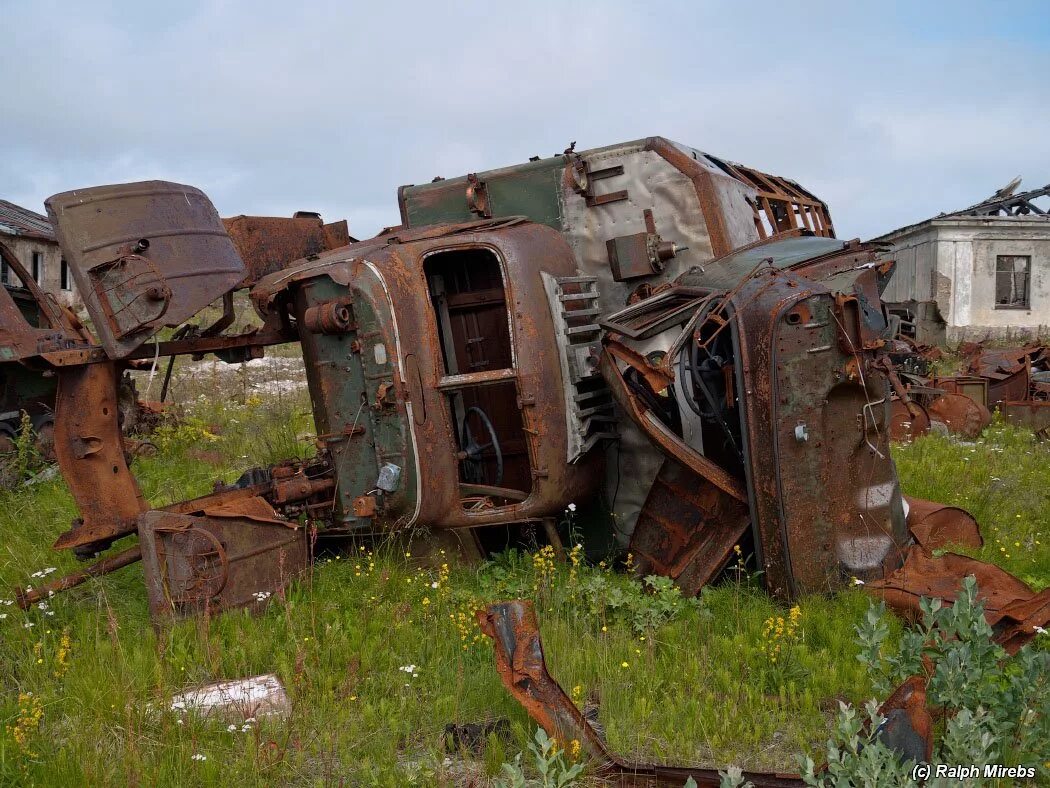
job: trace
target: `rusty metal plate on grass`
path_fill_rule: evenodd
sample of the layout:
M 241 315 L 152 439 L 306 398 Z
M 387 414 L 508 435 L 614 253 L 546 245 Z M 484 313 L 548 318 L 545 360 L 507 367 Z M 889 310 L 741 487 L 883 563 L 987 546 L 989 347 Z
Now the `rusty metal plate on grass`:
M 203 192 L 193 187 L 162 181 L 144 182 L 96 187 L 53 195 L 45 204 L 57 236 L 103 347 L 111 358 L 123 358 L 165 326 L 178 326 L 244 279 L 245 268 L 212 203 Z
M 922 597 L 936 598 L 947 604 L 953 603 L 962 586 L 962 579 L 972 574 L 977 581 L 978 597 L 984 603 L 986 619 L 995 631 L 995 639 L 1008 653 L 1013 654 L 1036 635 L 1037 627 L 1050 626 L 1050 588 L 1036 593 L 1022 581 L 998 567 L 972 558 L 952 553 L 934 557 L 916 544 L 908 550 L 903 566 L 881 580 L 868 582 L 864 590 L 882 599 L 902 617 L 913 620 L 921 616 L 920 601 Z
M 304 529 L 272 521 L 255 520 L 250 511 L 247 516 L 191 516 L 151 510 L 140 517 L 138 523 L 150 611 L 155 620 L 173 616 L 178 617 L 262 603 L 273 593 L 284 588 L 306 568 L 309 556 Z

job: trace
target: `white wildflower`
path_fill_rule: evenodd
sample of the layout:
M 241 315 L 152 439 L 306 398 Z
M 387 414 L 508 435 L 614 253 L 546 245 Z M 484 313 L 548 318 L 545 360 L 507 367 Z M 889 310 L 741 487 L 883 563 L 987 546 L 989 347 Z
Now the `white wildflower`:
M 1048 630 L 1040 626 L 1036 625 L 1032 627 L 1034 631 L 1041 635 L 1045 635 L 1048 634 Z
M 233 724 L 231 724 L 227 726 L 227 732 L 228 732 L 232 733 L 237 731 L 238 729 L 237 725 Z
M 571 512 L 575 512 L 577 508 L 576 504 L 574 503 L 569 503 L 567 509 Z
M 439 584 L 437 581 L 433 581 L 435 582 L 432 582 L 430 587 L 433 589 L 437 589 L 439 588 Z
M 191 756 L 191 760 L 198 761 L 203 761 L 207 760 L 207 755 L 200 753 L 196 753 Z

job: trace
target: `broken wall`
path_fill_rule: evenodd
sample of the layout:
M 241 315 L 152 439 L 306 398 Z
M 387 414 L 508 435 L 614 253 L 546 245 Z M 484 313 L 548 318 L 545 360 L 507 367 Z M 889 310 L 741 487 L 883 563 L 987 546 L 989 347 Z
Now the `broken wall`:
M 897 268 L 882 298 L 891 305 L 934 300 L 945 322 L 945 338 L 949 343 L 986 339 L 1032 338 L 1050 332 L 1050 223 L 1046 219 L 1026 217 L 961 217 L 927 222 L 890 237 L 894 247 L 886 256 L 897 260 Z M 1031 257 L 1029 309 L 997 307 L 995 303 L 996 281 L 996 260 L 999 255 L 1023 255 Z

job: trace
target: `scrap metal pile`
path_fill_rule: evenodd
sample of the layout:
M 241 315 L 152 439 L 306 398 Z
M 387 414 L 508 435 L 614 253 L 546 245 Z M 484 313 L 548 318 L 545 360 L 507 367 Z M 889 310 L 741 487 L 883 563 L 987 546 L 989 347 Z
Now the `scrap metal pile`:
M 937 421 L 949 432 L 970 439 L 975 438 L 991 421 L 993 411 L 998 411 L 1007 422 L 1030 428 L 1041 438 L 1050 438 L 1050 347 L 1038 344 L 1012 348 L 988 348 L 982 343 L 966 343 L 958 348 L 966 363 L 964 374 L 949 376 L 929 375 L 930 363 L 944 356 L 940 348 L 917 345 L 903 338 L 896 338 L 891 355 L 902 386 L 895 392 L 892 405 L 891 432 L 895 440 L 906 442 L 929 432 Z
M 964 512 L 902 497 L 889 444 L 900 418 L 892 397 L 914 404 L 893 365 L 892 329 L 879 296 L 895 268 L 870 244 L 836 240 L 827 206 L 800 185 L 656 137 L 589 151 L 565 153 L 512 167 L 399 189 L 401 224 L 361 243 L 349 238 L 345 222 L 324 225 L 318 217 L 220 219 L 206 195 L 192 187 L 157 181 L 70 191 L 47 200 L 48 213 L 91 317 L 92 333 L 34 291 L 44 320 L 33 326 L 0 289 L 0 354 L 7 362 L 52 372 L 58 381 L 54 423 L 55 455 L 81 515 L 54 546 L 93 555 L 136 533 L 139 542 L 71 577 L 20 595 L 21 603 L 143 558 L 151 611 L 156 618 L 258 603 L 258 592 L 288 584 L 309 561 L 308 533 L 379 535 L 423 526 L 448 535 L 469 556 L 500 548 L 519 530 L 539 523 L 544 539 L 559 541 L 556 518 L 571 501 L 606 515 L 592 519 L 588 542 L 612 536 L 634 555 L 638 573 L 670 576 L 689 595 L 716 578 L 739 543 L 753 551 L 769 592 L 780 600 L 836 590 L 858 577 L 904 610 L 914 610 L 920 593 L 952 599 L 962 575 L 978 573 L 1003 640 L 1015 648 L 1050 617 L 1050 598 L 973 559 L 928 552 L 945 543 L 980 544 L 976 524 Z M 143 498 L 127 461 L 118 421 L 117 384 L 135 359 L 211 353 L 228 362 L 245 361 L 278 342 L 301 345 L 320 449 L 315 458 L 257 469 L 201 498 L 154 510 Z M 229 334 L 234 290 L 247 289 L 264 325 L 247 333 Z M 220 296 L 227 310 L 217 324 L 202 328 L 186 322 Z M 1025 356 L 1026 386 L 1039 384 L 1036 358 Z

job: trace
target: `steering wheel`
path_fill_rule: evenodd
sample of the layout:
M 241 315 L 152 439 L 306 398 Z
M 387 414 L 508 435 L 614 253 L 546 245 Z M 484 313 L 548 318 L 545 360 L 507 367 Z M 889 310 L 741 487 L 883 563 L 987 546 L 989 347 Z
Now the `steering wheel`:
M 464 475 L 469 483 L 482 484 L 486 483 L 483 460 L 483 453 L 490 448 L 494 450 L 496 462 L 496 478 L 491 484 L 498 487 L 502 482 L 504 469 L 502 452 L 496 432 L 488 415 L 480 407 L 472 406 L 465 412 L 461 428 L 461 445 L 464 456 Z M 476 415 L 488 434 L 489 442 L 484 444 L 478 443 L 470 426 L 470 418 L 472 414 Z

